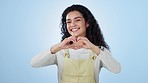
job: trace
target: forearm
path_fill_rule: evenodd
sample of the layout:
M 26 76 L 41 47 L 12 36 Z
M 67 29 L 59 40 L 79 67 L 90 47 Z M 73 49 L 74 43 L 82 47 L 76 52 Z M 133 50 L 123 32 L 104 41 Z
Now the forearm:
M 31 63 L 32 67 L 41 67 L 49 65 L 54 64 L 56 63 L 56 59 L 55 56 L 56 58 L 55 54 L 51 54 L 49 50 L 45 50 L 47 51 L 42 52 L 35 56 L 31 59 Z
M 110 52 L 105 48 L 103 48 L 105 49 L 100 51 L 100 55 L 99 56 L 102 62 L 102 66 L 103 66 L 112 72 L 117 73 L 119 73 L 121 70 L 121 66 L 119 62 L 118 62 L 112 57 Z
M 59 44 L 57 44 L 53 46 L 50 50 L 52 54 L 54 54 L 62 49 Z

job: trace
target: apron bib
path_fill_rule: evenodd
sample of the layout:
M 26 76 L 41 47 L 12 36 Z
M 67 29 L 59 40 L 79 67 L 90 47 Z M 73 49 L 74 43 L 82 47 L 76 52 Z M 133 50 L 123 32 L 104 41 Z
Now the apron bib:
M 92 57 L 91 55 L 90 59 L 79 60 L 71 59 L 69 58 L 69 54 L 68 50 L 66 50 L 65 55 L 64 61 L 62 74 L 62 78 L 61 83 L 95 83 L 94 70 L 94 61 L 95 57 L 92 52 Z

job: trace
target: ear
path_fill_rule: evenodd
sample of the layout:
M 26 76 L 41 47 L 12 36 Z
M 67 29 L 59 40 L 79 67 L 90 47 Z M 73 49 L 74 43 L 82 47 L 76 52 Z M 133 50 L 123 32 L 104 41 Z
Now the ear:
M 86 28 L 90 27 L 89 26 L 88 22 L 86 22 Z

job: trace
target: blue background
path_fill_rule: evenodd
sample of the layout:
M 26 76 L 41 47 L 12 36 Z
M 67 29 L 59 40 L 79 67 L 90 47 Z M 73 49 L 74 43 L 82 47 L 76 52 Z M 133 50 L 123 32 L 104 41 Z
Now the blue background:
M 30 64 L 32 57 L 44 50 L 49 49 L 53 45 L 61 41 L 60 27 L 59 27 L 61 15 L 64 9 L 69 6 L 76 3 L 81 4 L 89 8 L 94 15 L 100 25 L 102 31 L 104 35 L 106 42 L 110 45 L 112 54 L 115 59 L 119 61 L 122 67 L 122 70 L 120 74 L 114 74 L 103 68 L 100 74 L 100 83 L 147 83 L 148 81 L 147 77 L 148 77 L 148 44 L 148 9 L 147 11 L 148 5 L 148 0 L 1 0 L 0 3 L 0 83 L 57 83 L 57 67 L 55 65 L 41 68 L 32 68 Z

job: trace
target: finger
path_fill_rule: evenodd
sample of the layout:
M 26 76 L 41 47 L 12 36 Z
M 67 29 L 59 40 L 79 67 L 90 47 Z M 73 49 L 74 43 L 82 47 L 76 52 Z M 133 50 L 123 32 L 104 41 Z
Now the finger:
M 89 40 L 85 37 L 79 37 L 78 36 L 77 41 L 84 40 L 82 41 L 87 41 Z
M 88 40 L 84 38 L 80 38 L 77 42 L 80 44 L 87 44 L 88 42 Z
M 78 37 L 77 40 L 78 41 L 84 38 L 81 37 Z
M 76 42 L 76 37 L 75 36 L 71 36 L 67 38 L 70 40 L 69 43 L 71 41 Z
M 79 39 L 78 43 L 79 41 L 79 46 L 81 46 L 81 48 L 90 48 L 92 44 L 87 38 L 83 37 L 79 38 Z M 82 43 L 84 44 L 81 44 Z
M 71 38 L 65 38 L 63 42 L 66 44 L 69 44 L 70 41 L 73 42 L 75 41 Z

